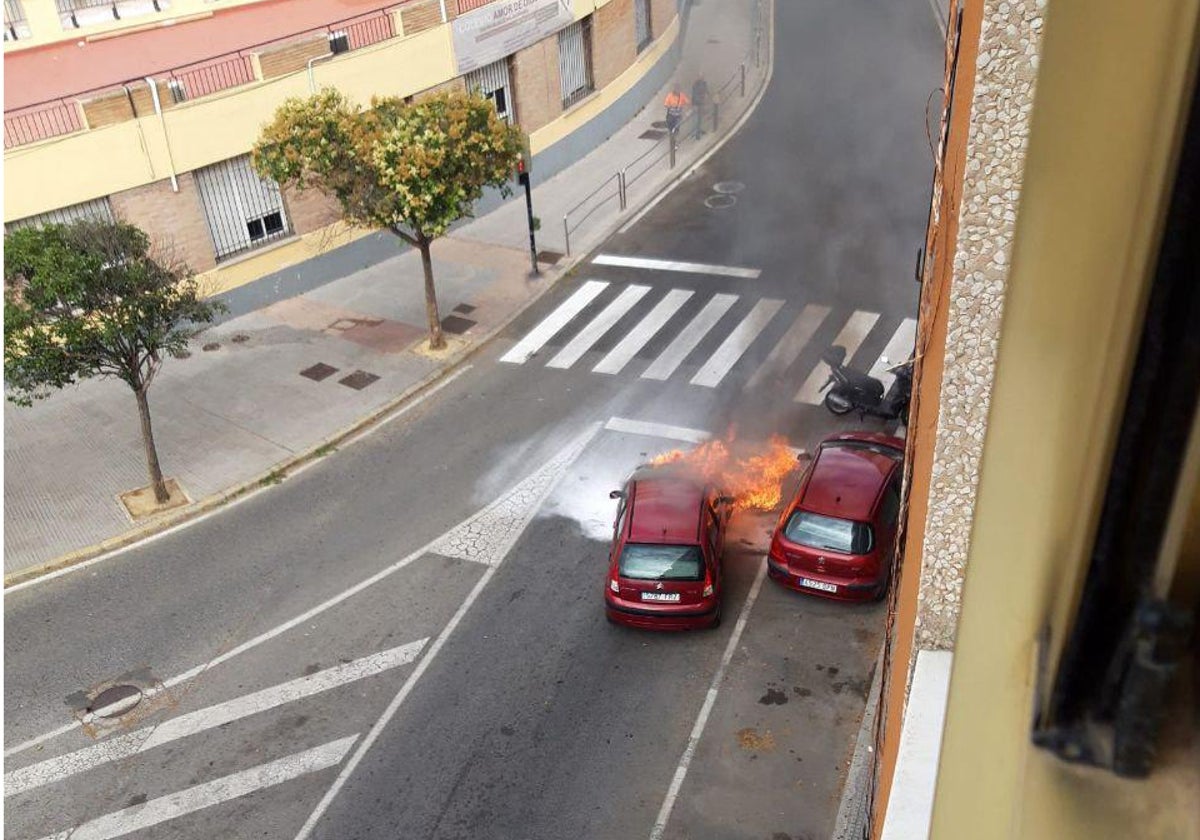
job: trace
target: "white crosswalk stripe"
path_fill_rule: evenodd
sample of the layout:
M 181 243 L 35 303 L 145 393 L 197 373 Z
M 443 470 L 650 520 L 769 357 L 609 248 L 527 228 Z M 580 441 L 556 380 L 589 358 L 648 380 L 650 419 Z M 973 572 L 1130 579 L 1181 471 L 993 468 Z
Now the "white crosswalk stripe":
M 650 286 L 632 285 L 624 289 L 618 297 L 608 305 L 571 340 L 558 354 L 547 363 L 547 367 L 562 369 L 569 369 L 642 298 L 650 290 Z
M 846 360 L 848 364 L 880 317 L 878 313 L 857 310 L 853 313 L 832 343 L 846 348 Z M 819 362 L 796 395 L 793 401 L 815 405 L 820 404 L 823 398 L 821 390 L 828 378 L 831 369 L 823 362 Z
M 914 349 L 917 323 L 915 319 L 909 318 L 904 320 L 888 342 L 882 354 L 869 371 L 870 375 L 874 376 L 883 382 L 885 389 L 890 388 L 896 376 L 886 370 L 891 366 L 899 364 L 907 360 L 912 354 Z
M 641 377 L 660 381 L 668 379 L 738 299 L 738 295 L 726 294 L 716 294 L 680 333 L 654 362 L 647 368 Z
M 110 840 L 196 812 L 302 776 L 338 765 L 357 739 L 356 734 L 292 755 L 173 793 L 96 818 L 77 827 L 47 836 L 41 840 Z
M 703 274 L 749 279 L 760 277 L 761 271 L 757 269 L 689 262 L 615 255 L 602 254 L 593 258 L 593 264 L 620 267 Z
M 668 322 L 694 294 L 691 290 L 672 289 L 592 370 L 597 373 L 618 374 L 636 355 Z
M 502 357 L 500 361 L 515 364 L 523 364 L 591 303 L 609 285 L 606 281 L 589 280 L 533 329 Z
M 755 372 L 747 384 L 747 388 L 754 388 L 763 383 L 780 377 L 793 364 L 830 312 L 830 307 L 821 305 L 810 304 L 805 307 L 784 336 L 775 346 L 763 363 Z
M 761 299 L 755 305 L 749 314 L 744 318 L 700 369 L 691 380 L 692 384 L 707 387 L 716 387 L 747 350 L 784 304 L 783 300 L 769 299 Z

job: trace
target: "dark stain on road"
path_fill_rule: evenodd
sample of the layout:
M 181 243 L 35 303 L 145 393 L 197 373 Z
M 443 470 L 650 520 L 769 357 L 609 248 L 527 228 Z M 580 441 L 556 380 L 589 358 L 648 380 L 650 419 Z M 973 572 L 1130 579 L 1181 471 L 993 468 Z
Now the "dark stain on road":
M 515 734 L 515 729 L 510 726 L 505 725 L 500 727 L 500 731 L 503 735 L 507 736 L 511 736 Z
M 798 686 L 794 686 L 793 691 L 797 696 L 802 697 L 807 697 L 812 694 L 811 690 L 807 688 Z
M 773 688 L 768 688 L 767 692 L 759 699 L 759 703 L 765 705 L 783 705 L 788 702 L 788 698 L 785 692 L 781 690 Z
M 147 794 L 141 793 L 133 796 L 128 800 L 126 807 L 133 807 L 144 804 L 148 800 Z
M 512 593 L 509 598 L 509 602 L 511 603 L 523 596 L 525 592 L 525 588 L 519 588 Z
M 314 663 L 307 666 L 304 670 L 304 675 L 312 675 L 317 673 L 320 669 L 319 663 Z

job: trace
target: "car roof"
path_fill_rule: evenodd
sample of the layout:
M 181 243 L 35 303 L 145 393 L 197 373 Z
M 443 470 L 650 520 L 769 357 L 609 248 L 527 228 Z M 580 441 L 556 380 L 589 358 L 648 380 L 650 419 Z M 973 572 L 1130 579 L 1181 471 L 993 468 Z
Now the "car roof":
M 668 544 L 697 544 L 699 540 L 699 515 L 704 498 L 704 486 L 694 478 L 679 470 L 643 469 L 635 473 L 631 481 L 633 488 L 629 540 L 634 542 Z
M 871 448 L 848 441 L 831 441 L 821 444 L 799 506 L 804 509 L 824 515 L 863 521 L 869 520 L 874 504 L 887 480 L 897 466 L 897 460 Z

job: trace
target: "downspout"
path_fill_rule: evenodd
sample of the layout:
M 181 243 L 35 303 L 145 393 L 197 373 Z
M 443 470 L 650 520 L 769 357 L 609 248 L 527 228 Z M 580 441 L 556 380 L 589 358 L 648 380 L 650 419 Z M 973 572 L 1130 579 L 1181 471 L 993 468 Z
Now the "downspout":
M 318 61 L 330 58 L 335 54 L 331 52 L 318 56 L 314 57 L 308 60 L 307 65 L 307 70 L 311 93 L 316 93 L 316 89 L 315 78 L 313 68 L 314 63 Z
M 170 143 L 155 80 L 151 77 L 144 77 L 149 87 L 155 111 L 158 117 L 163 135 L 167 153 L 170 172 L 170 178 L 173 192 L 178 193 L 179 189 Z
M 448 22 L 448 17 L 446 4 L 446 0 L 440 0 L 440 8 L 441 22 L 444 23 Z

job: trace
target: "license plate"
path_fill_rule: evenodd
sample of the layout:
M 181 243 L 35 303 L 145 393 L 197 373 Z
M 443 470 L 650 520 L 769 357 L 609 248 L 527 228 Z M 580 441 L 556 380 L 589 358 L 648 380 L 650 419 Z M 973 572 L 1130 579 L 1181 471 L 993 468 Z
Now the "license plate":
M 643 592 L 641 595 L 641 601 L 664 602 L 680 602 L 680 593 L 665 593 Z
M 836 585 L 806 578 L 801 578 L 799 582 L 802 586 L 831 593 L 836 593 L 837 589 Z

